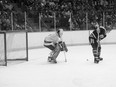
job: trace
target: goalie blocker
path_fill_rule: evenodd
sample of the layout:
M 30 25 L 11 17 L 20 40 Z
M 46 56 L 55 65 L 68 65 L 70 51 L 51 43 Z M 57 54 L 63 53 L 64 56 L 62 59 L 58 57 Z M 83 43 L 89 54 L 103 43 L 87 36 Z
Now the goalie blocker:
M 65 42 L 59 42 L 60 50 L 61 51 L 66 51 L 67 53 L 68 50 L 66 45 Z

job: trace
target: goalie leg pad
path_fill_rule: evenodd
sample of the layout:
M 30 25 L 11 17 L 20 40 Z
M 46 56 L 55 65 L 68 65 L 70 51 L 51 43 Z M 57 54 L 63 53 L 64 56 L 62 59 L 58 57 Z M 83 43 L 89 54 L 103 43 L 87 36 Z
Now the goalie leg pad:
M 58 44 L 57 44 L 54 50 L 53 51 L 52 60 L 56 60 L 56 59 L 60 52 L 60 48 Z

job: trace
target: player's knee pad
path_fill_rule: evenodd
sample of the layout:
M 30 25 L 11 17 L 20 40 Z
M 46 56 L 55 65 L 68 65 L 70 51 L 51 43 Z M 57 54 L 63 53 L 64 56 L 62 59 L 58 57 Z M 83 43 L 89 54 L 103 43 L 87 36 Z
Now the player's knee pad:
M 101 47 L 98 47 L 98 56 L 100 56 L 101 52 Z

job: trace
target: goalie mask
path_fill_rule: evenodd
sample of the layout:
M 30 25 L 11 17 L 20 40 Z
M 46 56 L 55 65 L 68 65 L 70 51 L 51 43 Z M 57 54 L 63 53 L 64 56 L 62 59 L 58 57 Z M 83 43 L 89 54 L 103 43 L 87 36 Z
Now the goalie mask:
M 58 36 L 61 37 L 62 37 L 63 33 L 63 29 L 58 29 L 57 32 Z

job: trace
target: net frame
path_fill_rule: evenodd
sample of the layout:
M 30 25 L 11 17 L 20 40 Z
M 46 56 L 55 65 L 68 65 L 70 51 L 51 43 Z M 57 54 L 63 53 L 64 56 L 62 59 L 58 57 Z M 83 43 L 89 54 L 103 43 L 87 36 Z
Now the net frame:
M 5 63 L 1 64 L 0 65 L 7 66 L 7 57 L 6 44 L 6 33 L 3 31 L 1 31 L 0 34 L 3 34 L 4 40 L 3 39 L 4 47 L 3 45 L 4 57 L 4 61 L 3 62 Z
M 0 34 L 3 34 L 4 40 L 4 55 L 3 53 L 4 57 L 4 63 L 2 64 L 0 64 L 0 66 L 7 66 L 9 60 L 10 61 L 28 61 L 28 32 L 26 31 L 11 31 L 7 32 L 4 31 L 0 32 Z M 7 45 L 7 34 L 10 33 L 25 33 L 25 37 L 26 35 L 25 40 L 26 44 L 25 42 L 26 48 L 25 49 L 26 53 L 25 51 L 26 55 L 25 56 L 27 57 L 23 58 L 18 58 L 12 59 L 8 59 L 8 56 L 7 53 L 8 55 L 7 48 L 8 50 Z

